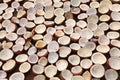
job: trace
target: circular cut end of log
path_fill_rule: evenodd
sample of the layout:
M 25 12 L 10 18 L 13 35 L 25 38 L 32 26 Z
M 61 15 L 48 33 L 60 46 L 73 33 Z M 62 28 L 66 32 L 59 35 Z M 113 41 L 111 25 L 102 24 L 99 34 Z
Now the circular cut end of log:
M 77 76 L 73 76 L 71 80 L 85 80 L 83 76 L 75 75 Z
M 57 73 L 57 68 L 53 65 L 48 65 L 50 66 L 46 66 L 45 69 L 45 75 L 50 78 L 56 75 Z M 51 72 L 52 72 L 52 73 L 51 74 Z
M 119 57 L 120 55 L 120 49 L 115 47 L 114 47 L 110 49 L 109 53 L 111 57 L 114 56 Z
M 13 59 L 9 60 L 4 64 L 3 64 L 2 68 L 4 71 L 8 71 L 12 70 L 15 66 L 16 64 L 15 60 L 11 60 Z
M 37 75 L 32 79 L 35 80 L 46 80 L 45 76 L 43 75 Z
M 80 57 L 77 55 L 70 55 L 68 58 L 69 63 L 73 65 L 78 65 L 80 62 Z
M 62 45 L 68 45 L 70 42 L 70 38 L 67 36 L 63 36 L 59 38 L 58 39 L 58 43 Z
M 46 46 L 46 42 L 42 40 L 38 40 L 35 45 L 37 48 L 44 48 Z
M 110 57 L 108 60 L 109 66 L 114 69 L 116 70 L 120 70 L 120 58 L 118 57 Z
M 35 74 L 42 74 L 44 71 L 44 67 L 39 65 L 33 65 L 32 70 Z
M 51 41 L 47 46 L 48 53 L 49 52 L 57 52 L 59 50 L 59 46 L 58 42 L 54 41 Z
M 77 52 L 77 53 L 79 56 L 84 58 L 89 57 L 92 55 L 92 50 L 88 48 L 80 48 Z
M 28 62 L 32 64 L 33 64 L 37 63 L 38 59 L 38 56 L 36 54 L 32 54 L 34 55 L 30 55 L 28 58 Z
M 73 74 L 68 70 L 63 70 L 61 73 L 61 77 L 66 80 L 71 80 L 73 76 Z
M 27 73 L 31 68 L 31 67 L 30 63 L 26 62 L 22 63 L 19 67 L 19 71 L 23 73 Z
M 1 70 L 0 71 L 0 79 L 3 79 L 7 77 L 7 73 L 5 71 Z
M 116 72 L 114 69 L 108 69 L 107 71 L 106 69 L 105 76 L 106 80 L 117 80 L 118 76 L 117 70 Z
M 58 60 L 59 56 L 58 54 L 54 52 L 50 52 L 48 55 L 48 62 L 52 64 L 56 62 Z
M 90 72 L 92 76 L 96 78 L 100 78 L 104 76 L 105 70 L 103 66 L 99 64 L 97 64 L 93 65 L 90 69 Z
M 24 62 L 28 60 L 28 56 L 25 54 L 20 54 L 16 56 L 15 60 L 20 63 Z
M 66 69 L 68 66 L 68 62 L 66 60 L 62 59 L 61 59 L 56 62 L 56 66 L 58 71 L 62 71 Z
M 4 61 L 6 61 L 12 58 L 14 55 L 13 51 L 12 51 L 9 49 L 4 49 L 0 51 L 0 59 Z
M 46 66 L 48 62 L 48 59 L 46 57 L 42 57 L 38 60 L 38 64 L 42 66 Z
M 81 74 L 83 69 L 82 68 L 81 66 L 75 66 L 71 68 L 71 71 L 74 75 Z
M 81 67 L 84 69 L 89 69 L 92 65 L 93 64 L 91 60 L 89 59 L 82 59 L 80 63 Z
M 96 48 L 97 51 L 103 53 L 107 53 L 110 49 L 111 48 L 107 45 L 98 45 Z
M 25 79 L 25 75 L 23 73 L 19 72 L 16 72 L 12 74 L 9 78 L 9 80 L 17 80 L 15 79 L 20 80 L 24 80 Z
M 101 53 L 97 52 L 98 53 L 94 53 L 91 57 L 92 62 L 96 64 L 105 64 L 107 60 L 105 56 Z

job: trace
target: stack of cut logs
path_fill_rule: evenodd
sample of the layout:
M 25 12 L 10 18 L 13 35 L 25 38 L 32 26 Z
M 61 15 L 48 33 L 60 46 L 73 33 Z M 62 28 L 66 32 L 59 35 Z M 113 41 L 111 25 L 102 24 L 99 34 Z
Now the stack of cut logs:
M 0 80 L 120 80 L 118 73 L 120 69 L 120 0 L 0 0 Z

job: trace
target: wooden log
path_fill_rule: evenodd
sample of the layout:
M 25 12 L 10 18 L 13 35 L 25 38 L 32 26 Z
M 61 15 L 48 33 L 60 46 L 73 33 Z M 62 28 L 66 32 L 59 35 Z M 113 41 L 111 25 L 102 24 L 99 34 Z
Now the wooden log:
M 94 36 L 97 37 L 104 35 L 104 30 L 97 28 L 93 33 Z
M 81 48 L 79 44 L 77 43 L 72 43 L 68 46 L 73 50 L 76 51 L 80 49 Z
M 58 42 L 54 41 L 51 41 L 47 46 L 48 53 L 49 52 L 57 52 L 59 50 L 59 46 Z
M 18 10 L 16 18 L 17 17 L 18 18 L 22 18 L 26 13 L 26 11 L 21 9 L 19 10 Z
M 89 39 L 93 37 L 93 33 L 92 30 L 88 29 L 89 28 L 85 28 L 83 29 L 82 29 L 80 34 L 82 38 L 83 37 Z
M 30 41 L 26 41 L 26 42 L 24 46 L 24 50 L 28 50 L 32 43 Z
M 35 47 L 38 48 L 44 48 L 46 46 L 46 42 L 42 40 L 38 40 L 35 44 Z
M 16 45 L 13 45 L 12 49 L 15 53 L 19 53 L 23 51 L 23 45 L 18 44 L 14 44 Z
M 68 67 L 68 63 L 65 59 L 61 59 L 56 62 L 56 67 L 58 71 L 60 71 L 64 70 Z
M 112 47 L 109 52 L 109 53 L 111 57 L 114 56 L 119 57 L 120 56 L 120 52 L 119 48 L 113 47 Z
M 75 76 L 73 76 L 71 80 L 84 80 L 83 76 L 77 75 Z
M 19 19 L 16 17 L 12 17 L 11 20 L 13 23 L 19 24 Z M 9 11 L 10 11 L 10 10 L 9 9 Z
M 80 63 L 80 66 L 84 69 L 89 69 L 92 65 L 93 64 L 91 60 L 89 59 L 82 59 Z
M 33 46 L 29 48 L 27 52 L 28 55 L 32 55 L 36 53 L 37 52 L 37 48 L 34 46 Z
M 47 55 L 48 54 L 48 50 L 46 49 L 41 49 L 41 50 L 37 52 L 37 54 L 39 57 L 43 57 Z
M 0 71 L 0 79 L 3 79 L 7 77 L 7 73 L 5 71 L 1 70 Z
M 14 54 L 12 50 L 10 49 L 2 49 L 0 52 L 0 60 L 5 61 L 9 60 L 9 59 L 13 58 Z M 8 54 L 5 54 L 6 53 Z
M 12 48 L 13 44 L 12 42 L 4 42 L 6 43 L 2 43 L 2 47 L 3 49 L 6 48 L 10 48 L 8 49 Z
M 43 39 L 43 35 L 39 34 L 36 34 L 32 36 L 32 39 L 35 41 L 42 39 Z
M 37 17 L 34 19 L 34 23 L 37 24 L 41 24 L 45 21 L 44 17 Z
M 16 1 L 15 1 L 11 3 L 11 7 L 16 9 L 16 8 L 20 7 L 20 3 Z
M 85 45 L 88 41 L 88 39 L 83 37 L 84 38 L 80 38 L 79 41 L 79 43 L 81 47 L 84 47 Z
M 53 26 L 55 22 L 53 21 L 46 21 L 48 20 L 44 21 L 44 24 L 47 26 Z
M 2 69 L 2 70 L 7 71 L 11 71 L 14 67 L 15 69 L 16 63 L 16 61 L 12 59 L 11 59 L 7 61 L 5 61 L 7 62 L 3 64 Z
M 34 7 L 34 3 L 27 1 L 29 2 L 25 2 L 23 5 L 24 8 L 28 9 L 32 7 Z
M 83 20 L 87 18 L 89 16 L 85 13 L 80 13 L 77 17 L 79 20 Z
M 96 15 L 97 13 L 97 12 L 96 8 L 89 8 L 86 13 L 88 15 Z
M 68 45 L 70 42 L 70 37 L 66 36 L 63 36 L 58 38 L 58 43 L 62 45 Z
M 92 50 L 88 48 L 80 48 L 77 52 L 77 53 L 79 56 L 84 58 L 89 57 L 92 55 Z
M 120 16 L 119 18 L 120 14 L 119 12 L 112 12 L 111 14 L 111 18 L 115 21 L 120 21 Z
M 75 14 L 76 15 L 80 13 L 80 8 L 76 7 L 72 7 L 71 9 L 71 13 Z
M 73 19 L 73 14 L 70 12 L 66 12 L 65 14 L 65 18 L 68 19 Z
M 112 30 L 116 30 L 114 31 L 120 30 L 119 23 L 120 25 L 120 22 L 111 22 L 110 25 L 110 29 Z
M 45 32 L 46 28 L 46 26 L 42 24 L 39 25 L 35 27 L 35 31 L 36 33 L 40 33 L 41 34 Z
M 65 25 L 70 27 L 74 27 L 76 25 L 76 21 L 73 19 L 68 19 L 65 21 Z
M 42 74 L 44 71 L 44 67 L 40 65 L 36 64 L 37 65 L 33 65 L 32 68 L 33 73 L 38 74 Z
M 26 54 L 20 54 L 16 56 L 15 59 L 18 63 L 22 63 L 28 60 L 28 55 Z
M 109 21 L 110 20 L 110 16 L 108 15 L 101 15 L 99 19 L 100 21 L 105 22 Z
M 26 27 L 27 29 L 31 29 L 35 27 L 35 23 L 31 22 L 27 22 Z
M 92 62 L 96 64 L 105 64 L 107 62 L 107 58 L 101 53 L 99 52 L 95 52 L 97 53 L 94 53 L 91 57 Z
M 61 80 L 57 77 L 53 77 L 51 78 L 49 79 L 51 80 Z
M 61 30 L 57 30 L 55 33 L 56 38 L 57 37 L 61 37 L 64 36 L 65 33 Z
M 48 45 L 52 40 L 52 35 L 49 33 L 45 34 L 43 37 L 43 41 L 45 41 Z
M 103 35 L 101 35 L 100 37 L 99 35 L 98 42 L 99 44 L 104 45 L 108 45 L 110 42 L 109 38 L 107 36 Z
M 2 67 L 3 63 L 4 62 L 0 61 L 0 67 Z
M 66 28 L 65 26 L 63 30 L 65 34 L 69 35 L 73 33 L 73 27 L 71 27 L 67 26 Z
M 84 47 L 91 49 L 93 52 L 95 50 L 96 46 L 97 45 L 93 42 L 86 42 Z
M 91 80 L 92 76 L 90 72 L 89 71 L 85 71 L 82 75 L 85 80 Z
M 23 73 L 27 73 L 31 68 L 31 67 L 30 63 L 26 62 L 22 63 L 19 67 L 19 71 Z
M 60 15 L 60 16 L 55 17 L 54 22 L 57 24 L 62 24 L 64 22 L 65 18 L 65 17 Z
M 104 31 L 108 30 L 109 29 L 109 25 L 105 22 L 103 22 L 99 24 L 98 27 L 99 28 L 103 30 Z
M 61 79 L 70 80 L 72 79 L 73 75 L 69 70 L 66 69 L 62 71 L 60 77 L 61 75 Z
M 32 21 L 36 19 L 36 18 L 35 14 L 31 13 L 30 13 L 28 14 L 27 15 L 27 19 L 30 21 Z
M 69 63 L 74 66 L 74 65 L 78 65 L 80 62 L 80 57 L 77 55 L 70 55 L 68 58 Z
M 19 36 L 15 33 L 8 33 L 6 36 L 6 38 L 10 41 L 15 41 L 18 37 Z
M 25 43 L 25 39 L 21 37 L 19 37 L 15 42 L 15 44 L 24 45 Z
M 100 5 L 98 9 L 98 11 L 101 15 L 102 14 L 108 13 L 109 9 L 110 8 L 105 5 Z
M 32 32 L 28 31 L 27 30 L 25 34 L 23 34 L 23 36 L 26 40 L 31 38 L 32 37 L 34 33 L 34 29 L 33 28 Z
M 116 39 L 120 37 L 118 36 L 120 36 L 118 32 L 111 31 L 107 33 L 106 36 L 110 39 Z
M 105 79 L 107 80 L 112 79 L 110 80 L 114 80 L 118 79 L 118 74 L 116 70 L 112 69 L 108 69 L 107 71 L 106 69 L 105 75 Z M 110 76 L 111 75 L 113 76 Z
M 85 28 L 87 25 L 86 21 L 82 20 L 79 20 L 76 24 L 77 26 L 81 28 Z
M 115 56 L 111 57 L 108 59 L 108 63 L 111 68 L 116 70 L 120 70 L 120 62 L 119 64 L 120 58 L 118 57 L 113 57 Z
M 35 80 L 46 80 L 46 77 L 45 76 L 41 74 L 42 75 L 37 75 L 32 79 Z
M 63 16 L 64 15 L 64 11 L 63 8 L 56 8 L 54 11 L 54 15 L 57 16 Z
M 110 49 L 111 48 L 107 45 L 98 45 L 96 48 L 97 51 L 103 53 L 108 53 Z
M 14 8 L 10 7 L 6 8 L 8 9 L 5 9 L 6 14 L 7 12 L 10 13 L 14 12 Z M 1 11 L 1 13 L 2 13 L 2 12 Z
M 36 13 L 38 16 L 44 16 L 45 14 L 46 13 L 42 10 L 37 10 Z
M 38 64 L 42 66 L 46 66 L 48 63 L 48 59 L 46 57 L 42 57 L 38 60 Z
M 75 66 L 71 68 L 71 72 L 75 75 L 77 75 L 81 74 L 83 70 L 81 66 Z
M 10 20 L 4 20 L 2 23 L 3 28 L 4 27 L 8 26 L 11 22 Z
M 87 26 L 87 28 L 93 31 L 95 31 L 97 29 L 98 25 L 94 23 L 88 23 Z
M 19 25 L 23 27 L 25 27 L 26 23 L 27 25 L 28 20 L 25 18 L 21 18 L 19 21 Z
M 46 11 L 44 15 L 44 18 L 47 19 L 52 19 L 54 16 L 54 12 L 52 11 Z
M 71 5 L 75 7 L 78 7 L 80 5 L 81 1 L 79 0 L 70 0 Z
M 55 25 L 55 29 L 58 30 L 63 30 L 65 26 L 63 25 Z
M 23 73 L 19 72 L 14 72 L 16 73 L 11 74 L 9 78 L 9 80 L 16 80 L 14 79 L 24 80 L 25 79 L 25 75 Z M 19 77 L 18 78 L 18 76 L 19 76 Z
M 0 10 L 6 10 L 4 9 L 8 8 L 8 4 L 6 3 L 1 3 L 0 6 Z
M 52 64 L 55 63 L 56 63 L 57 59 L 58 61 L 59 55 L 57 53 L 53 52 L 49 52 L 48 57 L 48 62 Z
M 28 62 L 32 64 L 34 64 L 38 62 L 38 56 L 35 54 L 31 55 L 28 57 Z
M 65 46 L 61 46 L 59 49 L 59 56 L 63 58 L 65 58 L 71 53 L 71 49 L 70 48 Z
M 19 28 L 18 28 L 16 33 L 19 35 L 24 35 L 27 31 L 25 27 L 21 27 Z
M 73 32 L 70 36 L 71 40 L 76 41 L 78 41 L 80 37 L 80 34 L 76 32 L 74 34 Z
M 98 23 L 98 16 L 96 15 L 91 15 L 87 18 L 87 22 L 90 23 Z
M 46 65 L 44 72 L 46 76 L 50 78 L 56 75 L 57 74 L 57 70 L 56 66 L 52 65 L 48 65 L 47 67 Z M 52 70 L 52 74 L 51 72 Z
M 82 4 L 79 6 L 82 11 L 87 11 L 90 7 L 86 4 Z
M 99 2 L 95 1 L 91 2 L 90 3 L 90 7 L 93 8 L 99 8 L 100 5 Z
M 58 8 L 63 6 L 63 2 L 61 1 L 57 2 L 56 2 L 52 5 L 57 8 Z
M 56 29 L 52 27 L 48 27 L 46 31 L 47 31 L 48 34 L 54 35 L 56 31 Z
M 119 48 L 120 46 L 120 41 L 118 40 L 111 40 L 111 45 L 115 46 Z
M 10 19 L 13 15 L 13 13 L 12 12 L 8 13 L 7 11 L 7 13 L 3 13 L 2 16 L 3 19 Z
M 117 4 L 112 4 L 110 8 L 111 11 L 118 12 L 120 11 L 120 5 L 116 3 Z
M 90 72 L 92 76 L 96 78 L 100 78 L 104 76 L 105 72 L 105 70 L 103 66 L 104 65 L 96 64 L 94 65 L 90 68 Z

